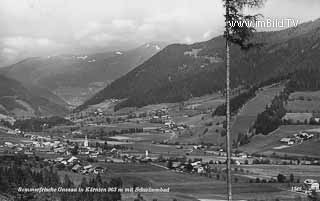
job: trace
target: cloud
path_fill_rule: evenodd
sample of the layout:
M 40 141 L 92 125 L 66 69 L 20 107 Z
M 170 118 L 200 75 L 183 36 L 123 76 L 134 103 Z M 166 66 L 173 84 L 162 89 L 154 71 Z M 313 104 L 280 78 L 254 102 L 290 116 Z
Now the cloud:
M 114 19 L 113 21 L 112 19 L 112 24 L 115 28 L 122 29 L 133 29 L 135 28 L 134 21 L 129 19 Z
M 192 43 L 193 41 L 191 37 L 190 36 L 186 36 L 184 39 L 184 42 L 188 44 Z
M 189 43 L 206 40 L 223 33 L 224 23 L 223 15 L 224 11 L 221 0 L 136 0 L 60 0 L 0 0 L 0 52 L 1 56 L 0 67 L 7 56 L 11 62 L 15 56 L 15 61 L 30 56 L 45 56 L 49 54 L 85 52 L 89 53 L 113 48 L 126 49 L 152 41 L 159 41 Z M 276 18 L 282 17 L 293 18 L 303 21 L 319 18 L 320 0 L 300 0 L 268 0 L 263 8 L 255 11 L 263 14 L 267 17 Z
M 13 60 L 17 57 L 18 53 L 15 49 L 8 48 L 4 47 L 6 48 L 3 48 L 0 55 L 2 58 L 6 58 L 6 59 L 11 61 L 12 60 Z
M 47 38 L 34 38 L 19 36 L 17 37 L 10 37 L 2 38 L 2 42 L 3 46 L 16 49 L 18 50 L 21 49 L 40 48 L 57 48 L 59 45 L 55 42 Z
M 40 55 L 44 53 L 52 53 L 55 51 L 59 52 L 60 49 L 63 48 L 63 45 L 51 40 L 47 38 L 35 38 L 20 36 L 16 36 L 14 37 L 8 37 L 0 38 L 0 49 L 3 49 L 0 53 L 0 57 L 5 60 L 7 61 L 3 63 L 6 64 L 9 62 L 13 62 L 26 56 L 30 57 L 36 54 Z
M 91 21 L 87 23 L 86 24 L 86 25 L 77 31 L 75 31 L 74 35 L 74 39 L 78 40 L 90 34 L 94 33 L 98 31 L 100 31 L 103 26 L 101 23 L 95 21 Z
M 212 32 L 210 29 L 209 31 L 207 31 L 203 34 L 203 38 L 206 39 L 207 39 L 211 36 Z

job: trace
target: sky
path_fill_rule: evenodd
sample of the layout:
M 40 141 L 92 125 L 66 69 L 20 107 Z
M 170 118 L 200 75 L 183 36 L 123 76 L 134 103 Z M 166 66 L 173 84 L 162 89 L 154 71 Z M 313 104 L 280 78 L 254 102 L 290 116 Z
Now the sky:
M 159 41 L 170 43 L 190 43 L 207 40 L 222 33 L 224 25 L 222 0 L 217 0 L 0 0 L 0 66 L 8 65 L 28 57 L 43 56 L 49 56 L 61 54 L 80 54 L 133 48 L 146 43 Z M 251 11 L 263 14 L 265 18 L 279 19 L 286 18 L 294 19 L 303 22 L 319 18 L 320 0 L 267 0 L 263 8 Z

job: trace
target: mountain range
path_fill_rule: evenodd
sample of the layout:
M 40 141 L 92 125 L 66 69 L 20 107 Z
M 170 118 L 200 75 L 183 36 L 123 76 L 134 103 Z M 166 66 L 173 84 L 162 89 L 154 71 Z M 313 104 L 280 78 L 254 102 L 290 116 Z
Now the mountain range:
M 123 76 L 113 82 L 84 103 L 77 110 L 81 110 L 91 105 L 98 104 L 109 98 L 124 99 L 121 103 L 117 105 L 116 109 L 123 107 L 134 106 L 140 107 L 145 105 L 166 102 L 176 102 L 186 100 L 191 97 L 202 95 L 223 90 L 225 81 L 225 71 L 224 67 L 225 53 L 225 44 L 223 36 L 219 36 L 208 41 L 188 45 L 182 44 L 173 44 L 168 46 L 146 61 Z M 255 48 L 248 51 L 242 51 L 236 46 L 231 46 L 231 86 L 234 88 L 240 86 L 255 85 L 264 81 L 280 75 L 285 75 L 298 69 L 305 68 L 320 68 L 320 19 L 313 21 L 301 24 L 299 26 L 279 31 L 267 32 L 258 32 L 254 34 L 253 41 L 262 44 L 259 48 Z
M 20 62 L 1 69 L 0 70 L 5 76 L 12 78 L 20 82 L 31 91 L 36 91 L 47 97 L 49 96 L 56 103 L 73 105 L 77 106 L 96 92 L 104 87 L 112 81 L 128 72 L 145 61 L 163 48 L 165 44 L 160 42 L 158 43 L 153 42 L 141 46 L 131 50 L 106 52 L 87 55 L 64 55 L 28 58 Z
M 59 104 L 53 102 L 46 98 L 37 95 L 38 92 L 33 92 L 22 86 L 22 84 L 17 81 L 7 77 L 0 75 L 0 114 L 3 114 L 9 116 L 24 118 L 29 117 L 27 118 L 38 116 L 56 115 L 60 116 L 65 115 L 68 111 L 65 107 Z

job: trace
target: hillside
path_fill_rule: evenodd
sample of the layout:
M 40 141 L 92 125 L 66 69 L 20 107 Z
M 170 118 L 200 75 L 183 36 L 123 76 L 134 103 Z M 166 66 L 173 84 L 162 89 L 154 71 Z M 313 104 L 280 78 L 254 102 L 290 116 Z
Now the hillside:
M 80 110 L 90 105 L 98 104 L 108 98 L 128 99 L 118 105 L 117 109 L 122 107 L 133 106 L 143 106 L 149 104 L 164 102 L 175 102 L 188 99 L 189 97 L 199 96 L 216 91 L 223 90 L 224 86 L 224 39 L 220 36 L 208 41 L 197 43 L 190 45 L 176 44 L 170 45 L 148 60 L 122 77 L 118 79 L 91 98 L 78 108 Z M 236 47 L 231 47 L 231 83 L 232 87 L 244 85 L 249 85 L 256 84 L 279 75 L 285 75 L 299 68 L 312 67 L 320 68 L 320 59 L 319 55 L 320 43 L 320 19 L 315 21 L 302 24 L 297 27 L 275 32 L 263 32 L 255 34 L 254 40 L 264 44 L 263 47 L 245 52 Z
M 38 96 L 36 96 L 34 92 L 31 92 L 20 84 L 19 82 L 1 75 L 0 76 L 0 113 L 11 116 L 20 117 L 42 116 L 51 115 L 65 115 L 67 111 L 66 108 L 45 98 Z
M 77 105 L 89 97 L 112 81 L 131 70 L 138 65 L 142 63 L 163 48 L 164 44 L 162 43 L 149 43 L 134 49 L 126 51 L 118 51 L 85 55 L 64 55 L 29 58 L 1 70 L 6 76 L 13 78 L 24 84 L 24 85 L 33 89 L 36 86 L 42 86 L 42 93 L 46 90 L 55 94 L 70 104 Z
M 280 85 L 268 86 L 267 86 L 258 91 L 255 97 L 250 100 L 243 106 L 235 117 L 231 127 L 231 133 L 233 134 L 232 139 L 233 140 L 237 140 L 239 133 L 246 134 L 249 132 L 249 128 L 254 124 L 257 117 L 259 113 L 263 112 L 266 106 L 271 104 L 271 102 L 275 96 L 279 94 L 283 89 L 284 88 L 283 84 L 278 84 Z

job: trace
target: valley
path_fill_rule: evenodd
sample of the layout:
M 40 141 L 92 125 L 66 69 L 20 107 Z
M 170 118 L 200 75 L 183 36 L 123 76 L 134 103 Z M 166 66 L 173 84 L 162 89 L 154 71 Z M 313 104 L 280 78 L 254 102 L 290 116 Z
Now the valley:
M 0 194 L 10 201 L 13 196 L 28 196 L 15 191 L 16 186 L 40 185 L 71 188 L 87 186 L 108 188 L 108 192 L 103 194 L 93 194 L 86 192 L 78 195 L 60 194 L 63 200 L 107 200 L 210 201 L 225 200 L 227 190 L 226 151 L 224 40 L 221 35 L 210 40 L 191 44 L 173 44 L 166 46 L 161 43 L 149 43 L 131 50 L 118 50 L 94 54 L 64 55 L 30 58 L 2 69 L 0 79 L 0 171 L 3 175 L 0 180 L 1 192 L 11 191 L 11 194 Z M 309 201 L 314 192 L 319 194 L 320 166 L 320 113 L 319 26 L 319 19 L 293 28 L 272 32 L 261 32 L 254 34 L 254 40 L 269 41 L 261 49 L 245 52 L 232 46 L 231 95 L 231 166 L 233 195 L 235 200 Z M 33 200 L 42 200 L 54 194 L 29 193 Z M 162 189 L 169 189 L 164 192 L 142 192 Z
M 161 42 L 157 43 L 148 43 L 132 49 L 123 51 L 118 51 L 104 52 L 92 54 L 76 55 L 69 55 L 69 54 L 29 58 L 15 64 L 3 68 L 1 73 L 20 82 L 25 86 L 33 91 L 40 86 L 43 92 L 50 93 L 57 96 L 73 108 L 78 106 L 97 92 L 107 86 L 112 81 L 122 76 L 151 57 L 165 47 L 165 43 Z
M 65 123 L 36 131 L 21 127 L 16 131 L 3 131 L 0 141 L 1 147 L 1 156 L 13 154 L 25 154 L 29 157 L 39 157 L 55 169 L 62 181 L 66 174 L 75 185 L 80 185 L 84 178 L 89 179 L 95 177 L 99 174 L 103 180 L 109 181 L 116 177 L 121 179 L 123 188 L 135 186 L 141 188 L 170 188 L 170 193 L 121 193 L 122 200 L 134 200 L 138 195 L 147 200 L 155 199 L 160 200 L 174 199 L 181 200 L 216 200 L 223 199 L 226 192 L 225 158 L 223 128 L 224 116 L 212 116 L 213 111 L 224 102 L 224 98 L 220 93 L 193 98 L 179 103 L 166 103 L 151 105 L 139 108 L 132 107 L 114 111 L 113 109 L 119 100 L 109 100 L 77 113 L 72 113 L 64 118 L 71 120 L 71 124 L 66 127 Z M 280 140 L 301 131 L 310 132 L 320 136 L 320 126 L 314 125 L 284 125 L 275 131 L 267 135 L 256 135 L 251 137 L 249 143 L 234 149 L 232 171 L 234 195 L 235 199 L 240 200 L 258 199 L 307 200 L 307 195 L 290 190 L 292 186 L 301 186 L 306 179 L 320 179 L 320 167 L 317 161 L 320 157 L 317 150 L 305 147 L 317 147 L 318 138 L 295 145 L 289 145 L 282 149 L 275 149 L 280 146 L 284 146 Z M 283 85 L 276 84 L 261 88 L 254 97 L 245 104 L 233 118 L 233 129 L 246 131 L 253 123 L 258 114 L 283 89 Z M 278 175 L 284 175 L 286 179 L 280 182 Z M 237 120 L 249 117 L 247 121 Z M 292 174 L 295 181 L 289 181 Z M 79 147 L 75 153 L 75 146 Z M 26 130 L 20 133 L 19 129 Z M 304 91 L 305 96 L 310 95 Z M 299 161 L 300 165 L 294 165 Z

